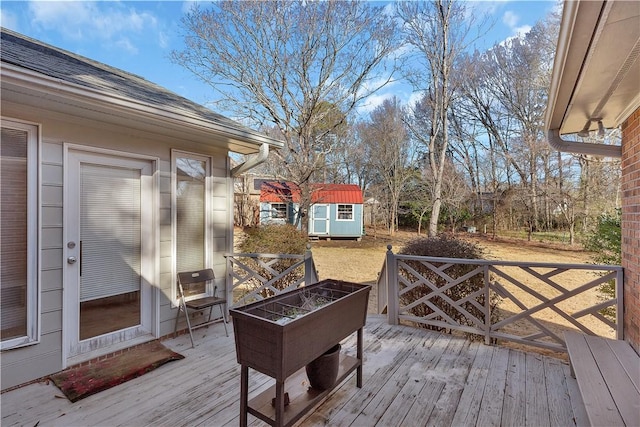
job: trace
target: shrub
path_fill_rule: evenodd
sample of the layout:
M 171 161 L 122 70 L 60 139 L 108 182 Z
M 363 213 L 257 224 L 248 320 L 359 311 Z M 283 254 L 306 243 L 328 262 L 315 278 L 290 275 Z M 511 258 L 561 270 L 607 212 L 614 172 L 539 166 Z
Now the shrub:
M 599 217 L 596 229 L 588 238 L 585 244 L 585 249 L 594 252 L 594 262 L 599 264 L 612 265 L 621 265 L 622 261 L 621 240 L 621 210 L 617 209 L 615 215 L 603 215 Z M 615 281 L 611 280 L 597 288 L 601 294 L 601 299 L 606 300 L 615 298 Z M 616 321 L 616 311 L 615 307 L 606 307 L 599 312 L 614 322 Z
M 399 252 L 400 254 L 422 256 L 449 258 L 480 259 L 484 256 L 481 248 L 473 243 L 458 239 L 448 235 L 443 234 L 436 237 L 415 239 L 407 243 Z M 484 274 L 480 272 L 457 285 L 445 290 L 443 294 L 455 302 L 473 296 L 471 301 L 464 302 L 459 306 L 484 323 L 484 313 L 482 308 L 485 302 L 484 283 Z M 460 325 L 477 326 L 474 322 L 453 306 L 444 297 L 436 296 L 430 298 L 429 302 Z M 439 274 L 429 268 L 426 262 L 415 260 L 406 260 L 406 264 L 439 289 L 445 287 L 449 282 Z M 406 306 L 434 292 L 429 286 L 423 284 L 406 291 L 400 297 L 401 306 Z M 443 270 L 445 274 L 454 279 L 464 276 L 474 270 L 478 266 L 469 264 L 455 264 Z M 423 302 L 410 308 L 408 312 L 417 317 L 424 318 L 437 312 L 433 308 Z M 496 322 L 498 318 L 497 306 L 500 298 L 494 293 L 490 293 L 490 302 L 492 322 Z M 416 282 L 419 278 L 405 268 L 400 268 L 399 274 L 403 276 L 411 283 Z M 450 329 L 442 326 L 427 325 L 419 324 L 427 328 L 440 331 Z M 446 321 L 443 315 L 437 315 L 437 320 Z M 401 283 L 400 292 L 408 286 Z M 438 267 L 446 263 L 430 263 Z M 469 339 L 477 336 L 468 335 Z
M 266 225 L 255 228 L 248 229 L 246 238 L 239 246 L 240 251 L 244 253 L 286 254 L 302 254 L 306 251 L 307 238 L 303 233 L 291 225 Z
M 289 225 L 267 225 L 248 230 L 245 240 L 237 248 L 243 253 L 272 254 L 285 254 L 302 255 L 306 251 L 307 237 L 293 226 Z M 290 268 L 301 260 L 288 258 L 279 259 L 275 261 L 271 258 L 262 257 L 254 258 L 245 257 L 240 261 L 248 266 L 260 276 L 269 280 Z M 275 294 L 274 290 L 267 288 L 263 288 L 263 283 L 255 277 L 243 282 L 241 296 L 257 290 L 261 296 L 266 298 Z M 289 272 L 272 284 L 275 289 L 282 290 L 295 283 L 304 276 L 304 268 L 300 267 Z M 249 273 L 239 269 L 236 273 L 242 277 Z

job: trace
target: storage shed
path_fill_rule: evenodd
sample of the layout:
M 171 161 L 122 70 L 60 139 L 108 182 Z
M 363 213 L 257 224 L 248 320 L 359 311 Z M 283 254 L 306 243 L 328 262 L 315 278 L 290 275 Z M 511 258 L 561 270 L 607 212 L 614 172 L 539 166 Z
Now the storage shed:
M 312 184 L 312 204 L 308 218 L 309 237 L 328 238 L 350 238 L 361 239 L 363 232 L 363 196 L 362 191 L 357 185 L 349 184 Z M 261 189 L 260 204 L 261 208 L 260 219 L 261 224 L 295 224 L 300 212 L 300 189 L 296 184 L 289 182 L 268 181 L 262 184 Z

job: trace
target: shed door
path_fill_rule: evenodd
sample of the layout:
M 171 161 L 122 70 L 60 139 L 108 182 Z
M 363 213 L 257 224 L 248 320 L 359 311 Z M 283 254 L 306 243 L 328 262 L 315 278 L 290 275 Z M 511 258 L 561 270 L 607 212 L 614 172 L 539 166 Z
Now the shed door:
M 64 317 L 67 357 L 72 357 L 148 334 L 151 330 L 151 294 L 149 281 L 153 266 L 152 242 L 153 230 L 152 164 L 148 161 L 69 150 L 66 172 L 65 225 L 65 296 Z
M 311 226 L 311 230 L 310 234 L 315 235 L 329 235 L 330 227 L 330 205 L 324 204 L 316 204 L 312 206 Z

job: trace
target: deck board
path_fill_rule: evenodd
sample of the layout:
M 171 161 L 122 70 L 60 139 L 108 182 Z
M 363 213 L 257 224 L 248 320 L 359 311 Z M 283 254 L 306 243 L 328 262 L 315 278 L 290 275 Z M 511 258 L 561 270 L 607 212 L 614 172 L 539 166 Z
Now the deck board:
M 505 426 L 525 426 L 526 390 L 526 355 L 524 352 L 512 350 L 509 354 L 505 391 L 502 414 L 501 424 Z
M 543 363 L 543 356 L 535 353 L 527 353 L 526 358 L 526 399 L 527 399 L 525 412 L 526 416 L 525 421 L 525 426 L 535 426 L 550 425 L 550 417 L 548 403 L 547 392 L 552 389 L 546 388 L 546 381 Z
M 380 316 L 369 316 L 365 329 L 363 387 L 359 390 L 355 384 L 355 374 L 350 376 L 307 416 L 297 423 L 297 427 L 322 425 L 343 426 L 407 426 L 411 425 L 456 426 L 531 425 L 571 426 L 579 416 L 580 404 L 573 394 L 577 389 L 566 362 L 538 354 L 468 341 L 463 338 L 405 326 L 390 326 Z M 98 425 L 121 426 L 237 426 L 239 421 L 239 366 L 236 362 L 233 336 L 226 337 L 221 324 L 198 331 L 195 348 L 191 350 L 188 334 L 164 342 L 167 347 L 184 355 L 185 359 L 167 364 L 143 376 L 75 403 L 70 403 L 51 382 L 35 383 L 1 394 L 2 425 L 77 426 Z M 250 398 L 273 385 L 273 379 L 252 370 L 249 377 Z M 355 335 L 342 342 L 344 353 L 355 354 Z M 266 424 L 249 415 L 250 425 L 262 427 Z

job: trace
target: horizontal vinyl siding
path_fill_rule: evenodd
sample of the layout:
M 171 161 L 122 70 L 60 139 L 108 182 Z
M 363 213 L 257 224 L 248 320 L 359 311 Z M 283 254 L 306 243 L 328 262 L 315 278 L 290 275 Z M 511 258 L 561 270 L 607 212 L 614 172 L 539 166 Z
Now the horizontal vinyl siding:
M 62 144 L 47 142 L 45 138 L 41 145 L 41 156 L 40 167 L 41 171 L 40 248 L 40 257 L 41 261 L 39 274 L 40 288 L 40 343 L 2 352 L 1 358 L 2 390 L 62 370 L 62 300 L 63 296 L 62 277 L 63 238 L 62 225 L 62 187 L 63 183 Z
M 155 278 L 150 279 L 156 296 L 152 310 L 156 317 L 154 325 L 156 336 L 162 336 L 173 333 L 176 309 L 171 307 L 170 300 L 175 282 L 172 257 L 171 166 L 170 152 L 173 148 L 212 157 L 213 185 L 212 237 L 213 261 L 220 296 L 225 292 L 226 265 L 224 255 L 229 248 L 230 203 L 228 202 L 231 187 L 227 175 L 227 155 L 225 151 L 187 141 L 165 138 L 161 135 L 150 136 L 126 129 L 86 120 L 77 120 L 72 116 L 65 115 L 65 121 L 57 120 L 47 113 L 33 108 L 19 108 L 15 105 L 6 106 L 3 102 L 3 113 L 8 117 L 25 120 L 40 124 L 44 141 L 41 145 L 40 168 L 41 172 L 40 243 L 40 312 L 41 334 L 39 343 L 3 352 L 0 361 L 2 373 L 2 389 L 25 383 L 62 370 L 63 284 L 63 271 L 66 249 L 63 231 L 63 194 L 64 190 L 63 143 L 75 144 L 86 148 L 97 147 L 137 155 L 153 156 L 158 158 L 158 209 L 154 214 L 158 219 L 159 227 L 156 258 L 158 265 Z
M 172 219 L 171 200 L 171 161 L 162 160 L 159 164 L 160 168 L 160 204 L 159 208 L 160 212 L 159 224 L 160 228 L 159 263 L 159 285 L 160 289 L 159 296 L 159 336 L 163 336 L 173 332 L 173 320 L 175 316 L 175 310 L 171 310 L 171 303 L 173 280 L 173 261 L 172 256 L 173 252 L 172 231 L 171 223 Z
M 329 237 L 358 237 L 362 235 L 362 221 L 363 205 L 359 204 L 353 205 L 354 219 L 350 221 L 344 220 L 337 221 L 337 204 L 333 204 L 329 206 L 330 210 L 330 230 Z M 349 203 L 339 203 L 342 204 L 351 204 Z
M 6 351 L 2 353 L 2 364 L 1 387 L 3 390 L 33 380 L 44 377 L 61 370 L 61 357 L 62 351 L 61 347 L 62 339 L 62 333 L 59 331 L 42 335 L 40 344 L 32 346 L 24 347 L 19 350 Z M 47 318 L 50 316 L 43 316 Z

